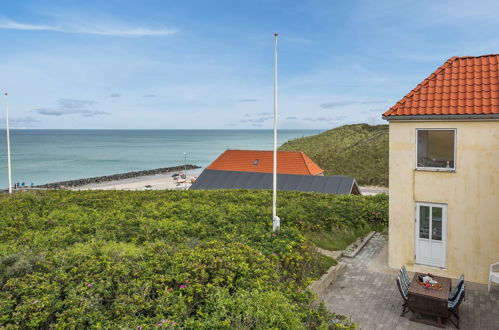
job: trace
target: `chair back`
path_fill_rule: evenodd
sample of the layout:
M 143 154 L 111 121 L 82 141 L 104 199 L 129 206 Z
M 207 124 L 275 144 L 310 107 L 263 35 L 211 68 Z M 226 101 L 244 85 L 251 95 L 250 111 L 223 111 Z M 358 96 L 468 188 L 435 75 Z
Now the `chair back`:
M 448 308 L 451 310 L 456 310 L 462 302 L 464 300 L 465 290 L 464 281 L 461 286 L 460 284 L 460 288 L 455 299 L 453 300 L 449 300 L 448 303 Z
M 406 269 L 404 265 L 403 265 L 400 270 L 401 278 L 405 285 L 408 287 L 410 286 L 411 281 L 409 277 Z
M 402 297 L 404 301 L 407 301 L 408 297 L 408 288 L 404 287 L 406 286 L 402 284 L 402 279 L 401 281 L 400 275 L 396 278 L 397 286 Z
M 464 274 L 462 274 L 457 284 L 451 291 L 449 294 L 449 299 L 452 300 L 456 299 L 459 292 L 461 288 L 464 284 Z
M 400 279 L 402 286 L 406 289 L 408 289 L 410 285 L 410 280 L 405 276 L 404 275 L 402 269 L 401 269 L 398 275 Z

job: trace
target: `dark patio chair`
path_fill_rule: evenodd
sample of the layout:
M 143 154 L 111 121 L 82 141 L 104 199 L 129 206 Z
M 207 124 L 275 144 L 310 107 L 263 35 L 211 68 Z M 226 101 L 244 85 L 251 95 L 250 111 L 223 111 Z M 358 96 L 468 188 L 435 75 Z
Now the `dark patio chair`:
M 460 290 L 462 285 L 464 285 L 464 275 L 463 273 L 460 277 L 458 282 L 454 288 L 450 291 L 449 296 L 449 300 L 454 300 L 457 296 Z M 465 300 L 465 297 L 464 298 Z
M 402 276 L 398 275 L 396 280 L 399 291 L 403 299 L 403 308 L 402 312 L 400 316 L 404 316 L 409 310 L 408 305 L 408 287 L 407 287 L 403 284 L 403 280 L 401 280 L 401 277 Z
M 410 287 L 411 281 L 409 277 L 406 269 L 405 266 L 402 266 L 400 270 L 401 279 L 404 285 L 408 288 Z
M 461 285 L 456 297 L 452 300 L 449 299 L 448 304 L 448 317 L 447 317 L 454 326 L 458 329 L 460 329 L 460 322 L 459 307 L 463 300 L 465 295 L 464 283 Z M 455 323 L 452 317 L 453 315 L 455 319 Z

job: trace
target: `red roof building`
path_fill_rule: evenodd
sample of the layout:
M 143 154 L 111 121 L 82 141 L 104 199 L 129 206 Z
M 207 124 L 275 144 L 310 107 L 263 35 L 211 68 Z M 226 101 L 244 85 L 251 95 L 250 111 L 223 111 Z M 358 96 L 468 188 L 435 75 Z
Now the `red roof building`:
M 383 118 L 389 120 L 422 119 L 426 120 L 437 119 L 465 119 L 469 118 L 486 119 L 499 117 L 499 54 L 474 57 L 469 56 L 463 57 L 452 57 L 427 78 L 418 85 L 390 109 L 383 114 Z
M 273 151 L 241 150 L 226 150 L 211 164 L 206 169 L 213 170 L 239 171 L 246 172 L 273 173 Z M 324 171 L 307 156 L 302 152 L 277 151 L 277 174 L 322 175 Z
M 499 54 L 473 57 L 452 57 L 425 79 L 390 109 L 383 114 L 383 118 L 389 121 L 389 231 L 388 262 L 391 268 L 407 267 L 408 271 L 424 273 L 432 272 L 440 276 L 457 278 L 461 274 L 465 274 L 469 282 L 488 283 L 490 264 L 498 260 L 499 204 Z

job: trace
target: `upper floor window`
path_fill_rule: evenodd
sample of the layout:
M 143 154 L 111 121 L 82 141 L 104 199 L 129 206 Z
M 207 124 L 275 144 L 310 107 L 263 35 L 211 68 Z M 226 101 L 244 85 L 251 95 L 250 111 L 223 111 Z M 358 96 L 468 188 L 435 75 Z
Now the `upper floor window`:
M 455 170 L 455 143 L 456 129 L 417 129 L 417 169 Z

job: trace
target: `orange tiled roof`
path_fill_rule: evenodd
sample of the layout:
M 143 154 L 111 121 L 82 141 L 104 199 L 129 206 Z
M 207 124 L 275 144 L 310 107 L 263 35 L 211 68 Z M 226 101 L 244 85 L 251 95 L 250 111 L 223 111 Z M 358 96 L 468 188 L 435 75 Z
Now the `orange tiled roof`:
M 206 169 L 217 170 L 239 171 L 250 172 L 271 173 L 273 170 L 273 151 L 241 150 L 226 150 L 211 164 Z M 280 174 L 318 175 L 322 174 L 323 170 L 306 155 L 302 152 L 277 151 L 277 172 Z
M 477 115 L 494 116 L 499 114 L 499 54 L 474 57 L 453 57 L 448 60 L 439 68 L 391 108 L 382 115 L 387 120 L 397 116 L 412 116 L 453 115 L 475 116 Z

